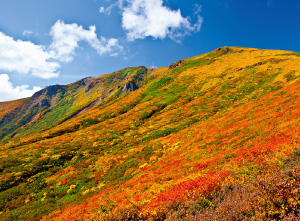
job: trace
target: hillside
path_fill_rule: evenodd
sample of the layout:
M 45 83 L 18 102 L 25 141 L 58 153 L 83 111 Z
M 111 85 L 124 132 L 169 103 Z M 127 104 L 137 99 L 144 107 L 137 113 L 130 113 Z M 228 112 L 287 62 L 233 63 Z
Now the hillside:
M 58 85 L 50 86 L 34 94 L 31 98 L 13 102 L 8 102 L 0 103 L 0 120 L 1 118 L 0 126 L 1 128 L 0 139 L 8 140 L 17 135 L 25 135 L 29 133 L 48 129 L 65 121 L 93 107 L 113 95 L 117 97 L 122 95 L 126 92 L 135 90 L 142 86 L 147 80 L 148 69 L 144 67 L 139 67 L 135 68 L 127 68 L 117 72 L 99 77 L 92 77 L 86 78 L 69 85 Z M 7 113 L 10 108 L 11 111 Z
M 15 101 L 0 103 L 0 220 L 201 220 L 246 220 L 255 219 L 268 220 L 294 218 L 300 213 L 300 148 L 299 112 L 300 108 L 300 56 L 296 52 L 233 47 L 222 47 L 212 52 L 176 62 L 168 67 L 153 69 L 143 67 L 129 68 L 104 76 L 87 78 L 69 85 L 48 87 L 36 93 L 30 98 Z

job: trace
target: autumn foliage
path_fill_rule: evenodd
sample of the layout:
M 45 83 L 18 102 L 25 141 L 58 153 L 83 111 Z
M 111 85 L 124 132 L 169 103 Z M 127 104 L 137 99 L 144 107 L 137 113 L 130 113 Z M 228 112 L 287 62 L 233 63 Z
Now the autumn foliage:
M 0 158 L 0 220 L 7 220 L 252 220 L 299 219 L 300 201 L 300 177 L 299 158 L 300 131 L 299 126 L 300 112 L 300 58 L 293 52 L 233 47 L 223 47 L 209 53 L 177 62 L 169 67 L 150 69 L 143 67 L 129 68 L 107 75 L 82 80 L 70 85 L 49 88 L 28 99 L 0 104 L 1 151 Z

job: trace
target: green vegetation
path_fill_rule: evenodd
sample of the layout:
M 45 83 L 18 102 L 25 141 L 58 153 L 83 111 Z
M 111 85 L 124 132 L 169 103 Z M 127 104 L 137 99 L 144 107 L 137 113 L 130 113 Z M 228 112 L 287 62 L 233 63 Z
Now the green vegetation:
M 208 220 L 268 220 L 297 219 L 300 213 L 299 174 L 299 117 L 300 103 L 299 58 L 295 56 L 278 57 L 282 51 L 222 47 L 210 53 L 179 61 L 168 67 L 158 68 L 132 67 L 98 77 L 87 78 L 65 86 L 58 85 L 46 88 L 35 94 L 32 98 L 0 104 L 0 220 Z

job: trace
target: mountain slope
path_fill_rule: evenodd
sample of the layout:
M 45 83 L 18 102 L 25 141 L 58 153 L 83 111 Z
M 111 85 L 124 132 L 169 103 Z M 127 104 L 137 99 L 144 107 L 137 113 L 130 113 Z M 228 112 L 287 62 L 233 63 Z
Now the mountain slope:
M 297 162 L 297 153 L 299 146 L 299 120 L 300 58 L 293 52 L 233 47 L 222 47 L 210 53 L 177 62 L 168 67 L 148 70 L 143 67 L 130 69 L 134 76 L 128 78 L 128 69 L 98 78 L 82 80 L 67 86 L 54 86 L 37 93 L 31 98 L 11 106 L 18 110 L 10 112 L 3 108 L 3 117 L 0 124 L 3 140 L 1 147 L 0 207 L 3 212 L 0 216 L 3 220 L 23 219 L 64 220 L 150 219 L 183 219 L 208 220 L 210 215 L 226 220 L 236 217 L 249 218 L 276 219 L 296 214 L 300 195 L 283 186 L 276 189 L 275 178 L 267 178 L 275 185 L 270 184 L 272 195 L 283 190 L 293 197 L 278 202 L 266 191 L 259 195 L 266 204 L 255 201 L 240 211 L 230 213 L 232 217 L 220 216 L 235 196 L 246 185 L 254 186 L 263 182 L 256 176 L 268 177 L 267 173 L 278 171 L 278 180 L 286 181 L 284 171 L 293 171 L 292 179 L 297 180 L 299 169 L 291 162 Z M 105 99 L 100 99 L 98 88 L 105 90 Z M 60 90 L 64 90 L 64 96 L 57 96 Z M 25 120 L 26 110 L 32 115 Z M 249 197 L 244 191 L 241 197 Z
M 114 95 L 117 96 L 123 95 L 124 93 L 138 89 L 144 82 L 149 74 L 147 69 L 144 67 L 139 67 L 135 68 L 127 68 L 109 75 L 105 75 L 100 77 L 92 77 L 86 78 L 69 85 L 63 86 L 58 85 L 50 86 L 36 93 L 30 98 L 25 101 L 22 105 L 23 106 L 17 105 L 21 101 L 8 102 L 15 105 L 15 108 L 11 107 L 12 111 L 3 115 L 0 124 L 1 131 L 0 138 L 8 140 L 9 139 L 24 132 L 27 134 L 35 131 L 48 129 L 69 119 L 78 114 L 80 114 L 110 97 Z

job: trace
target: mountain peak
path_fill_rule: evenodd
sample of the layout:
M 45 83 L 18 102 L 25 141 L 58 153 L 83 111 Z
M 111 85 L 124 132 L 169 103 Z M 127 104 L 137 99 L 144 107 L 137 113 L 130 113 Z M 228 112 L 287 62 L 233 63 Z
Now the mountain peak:
M 0 103 L 0 134 L 1 138 L 0 171 L 0 208 L 6 212 L 0 213 L 0 220 L 33 219 L 40 218 L 44 220 L 132 220 L 164 220 L 191 219 L 200 220 L 261 219 L 268 220 L 292 216 L 298 209 L 296 201 L 300 199 L 299 190 L 299 138 L 300 83 L 299 53 L 287 51 L 232 47 L 221 47 L 211 52 L 176 62 L 169 66 L 151 69 L 143 66 L 126 68 L 103 76 L 85 78 L 68 85 L 56 85 L 47 87 L 27 99 Z M 282 193 L 293 197 L 287 201 Z

